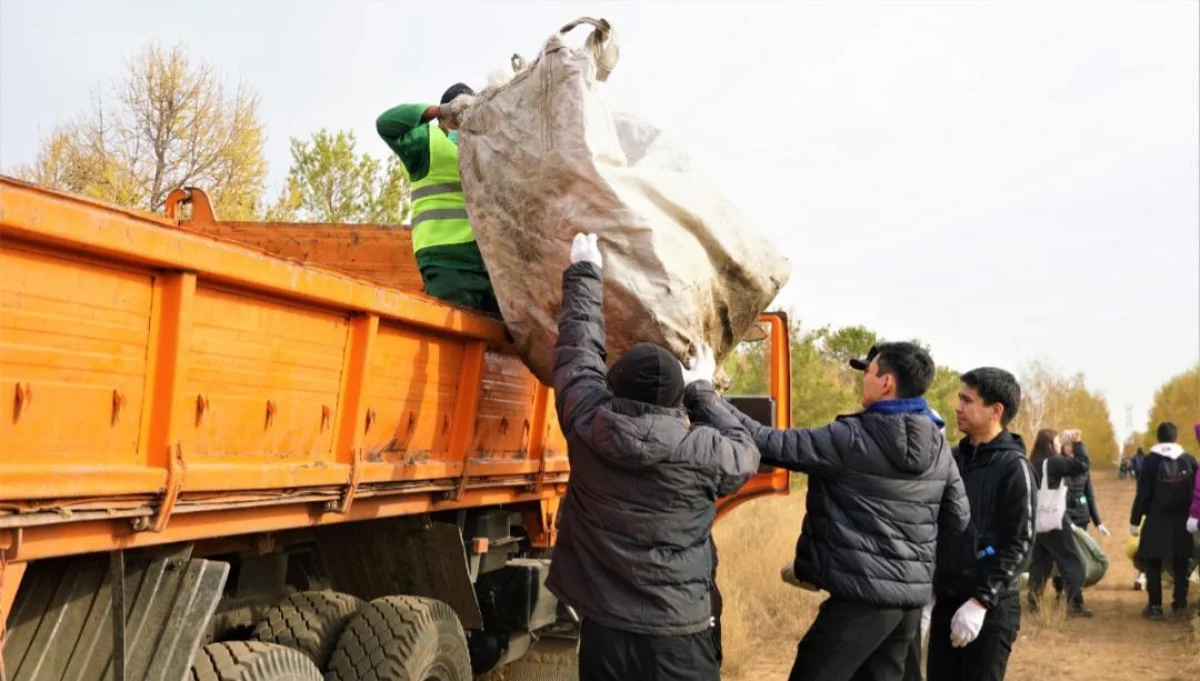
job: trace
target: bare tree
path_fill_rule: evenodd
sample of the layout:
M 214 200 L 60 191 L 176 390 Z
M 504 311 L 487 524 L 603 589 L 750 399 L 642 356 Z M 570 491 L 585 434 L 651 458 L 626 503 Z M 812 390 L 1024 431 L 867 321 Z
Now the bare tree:
M 150 43 L 129 65 L 124 78 L 112 86 L 108 97 L 94 95 L 89 112 L 73 122 L 60 126 L 44 143 L 34 164 L 18 169 L 18 175 L 33 182 L 145 210 L 161 211 L 167 193 L 180 186 L 193 185 L 209 190 L 219 216 L 226 219 L 248 219 L 256 215 L 265 189 L 264 127 L 257 117 L 258 97 L 240 84 L 231 93 L 212 66 L 192 60 L 179 45 L 167 50 Z

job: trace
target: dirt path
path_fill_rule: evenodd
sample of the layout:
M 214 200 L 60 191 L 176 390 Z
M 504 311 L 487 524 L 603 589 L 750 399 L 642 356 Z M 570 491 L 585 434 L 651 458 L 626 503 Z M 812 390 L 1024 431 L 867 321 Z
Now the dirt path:
M 1093 620 L 1069 620 L 1051 607 L 1044 614 L 1023 617 L 1021 634 L 1012 654 L 1007 679 L 1016 681 L 1200 681 L 1200 643 L 1194 637 L 1192 624 L 1145 621 L 1141 616 L 1147 595 L 1132 590 L 1135 571 L 1125 552 L 1128 536 L 1128 517 L 1134 492 L 1133 482 L 1118 480 L 1116 474 L 1105 471 L 1093 476 L 1102 516 L 1114 536 L 1099 539 L 1111 562 L 1108 572 L 1100 584 L 1085 591 L 1088 607 L 1096 613 Z M 793 645 L 764 645 L 760 655 L 739 674 L 726 676 L 731 681 L 766 681 L 786 679 L 794 652 Z M 1193 585 L 1192 603 L 1200 599 L 1200 586 Z
M 1109 572 L 1098 585 L 1085 591 L 1088 606 L 1097 615 L 1092 620 L 1068 620 L 1050 615 L 1024 618 L 1020 640 L 1014 650 L 1008 678 L 1016 681 L 1053 678 L 1065 681 L 1184 680 L 1200 679 L 1200 648 L 1196 645 L 1191 624 L 1146 621 L 1140 615 L 1147 601 L 1145 593 L 1131 590 L 1136 571 L 1125 553 L 1128 540 L 1128 518 L 1134 493 L 1134 482 L 1118 480 L 1115 474 L 1108 471 L 1092 475 L 1102 517 L 1113 533 L 1112 537 L 1099 539 L 1110 560 Z M 1193 604 L 1200 588 L 1193 584 Z

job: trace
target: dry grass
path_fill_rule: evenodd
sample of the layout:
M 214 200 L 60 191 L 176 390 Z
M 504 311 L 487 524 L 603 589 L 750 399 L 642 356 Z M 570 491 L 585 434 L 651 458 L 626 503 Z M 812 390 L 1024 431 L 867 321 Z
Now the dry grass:
M 1049 586 L 1041 613 L 1024 615 L 1020 635 L 1009 664 L 1008 678 L 1014 681 L 1169 681 L 1200 681 L 1200 620 L 1191 628 L 1167 622 L 1148 622 L 1140 617 L 1146 594 L 1130 589 L 1136 571 L 1125 554 L 1126 534 L 1097 539 L 1110 558 L 1110 569 L 1102 583 L 1085 591 L 1088 604 L 1096 613 L 1095 619 L 1068 619 Z M 795 653 L 795 644 L 806 631 L 824 595 L 803 592 L 779 581 L 779 568 L 791 557 L 803 514 L 804 490 L 798 489 L 788 498 L 769 498 L 746 504 L 721 521 L 715 530 L 721 561 L 719 578 L 725 598 L 724 630 L 727 665 L 722 676 L 729 681 L 767 681 L 786 678 Z M 1097 472 L 1093 477 L 1103 517 L 1113 520 L 1128 512 L 1134 489 L 1128 481 L 1118 481 L 1115 473 Z
M 780 578 L 780 570 L 793 556 L 803 517 L 805 493 L 804 489 L 795 489 L 790 496 L 766 498 L 750 502 L 736 509 L 715 526 L 714 533 L 720 557 L 718 577 L 724 601 L 722 622 L 725 657 L 724 675 L 729 679 L 779 676 L 778 667 L 790 664 L 796 644 L 814 619 L 823 594 L 806 592 L 784 583 Z M 771 669 L 762 669 L 765 649 L 779 650 L 779 655 L 771 655 Z

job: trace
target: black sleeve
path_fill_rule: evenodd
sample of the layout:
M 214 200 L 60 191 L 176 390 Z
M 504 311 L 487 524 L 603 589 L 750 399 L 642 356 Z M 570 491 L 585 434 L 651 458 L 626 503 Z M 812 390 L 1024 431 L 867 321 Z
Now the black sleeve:
M 1085 454 L 1083 458 L 1059 456 L 1049 457 L 1047 470 L 1051 473 L 1052 477 L 1061 479 L 1067 477 L 1078 475 L 1088 472 L 1091 464 Z
M 761 425 L 738 410 L 726 400 L 726 405 L 739 419 L 751 435 L 761 455 L 762 463 L 794 471 L 817 475 L 830 474 L 841 468 L 842 452 L 848 450 L 851 436 L 849 426 L 838 421 L 819 429 L 796 429 L 778 430 Z
M 1098 526 L 1103 524 L 1101 519 L 1099 513 L 1092 481 L 1089 474 L 1087 479 L 1086 488 L 1086 492 L 1089 514 L 1094 524 Z
M 559 336 L 556 344 L 553 380 L 556 399 L 556 407 L 563 432 L 568 435 L 591 423 L 596 411 L 611 400 L 606 381 L 607 373 L 605 339 L 606 331 L 602 308 L 603 288 L 600 269 L 594 264 L 583 262 L 568 267 L 563 276 L 563 295 L 558 324 Z
M 693 422 L 707 426 L 711 432 L 707 437 L 698 438 L 697 445 L 699 450 L 696 455 L 706 462 L 716 476 L 718 495 L 723 496 L 734 493 L 744 485 L 757 470 L 760 462 L 760 453 L 751 435 L 722 399 L 718 397 L 711 384 L 706 381 L 698 381 L 685 388 L 684 401 Z
M 947 479 L 939 509 L 939 515 L 938 519 L 939 531 L 951 535 L 960 533 L 967 529 L 971 518 L 971 513 L 968 499 L 958 466 L 947 450 L 943 449 L 939 456 L 944 456 L 949 462 Z
M 1031 464 L 1022 456 L 1014 456 L 1006 462 L 1002 477 L 998 482 L 995 499 L 998 508 L 995 540 L 993 545 L 996 551 L 995 560 L 983 562 L 981 581 L 974 593 L 975 598 L 990 609 L 995 605 L 998 597 L 1008 589 L 1014 576 L 1022 572 L 1032 552 L 1034 539 L 1034 510 L 1036 506 L 1035 489 Z
M 1154 482 L 1157 477 L 1157 461 L 1148 457 L 1143 461 L 1140 473 L 1137 478 L 1137 490 L 1132 509 L 1130 522 L 1131 528 L 1140 526 L 1143 518 L 1148 510 L 1153 497 Z

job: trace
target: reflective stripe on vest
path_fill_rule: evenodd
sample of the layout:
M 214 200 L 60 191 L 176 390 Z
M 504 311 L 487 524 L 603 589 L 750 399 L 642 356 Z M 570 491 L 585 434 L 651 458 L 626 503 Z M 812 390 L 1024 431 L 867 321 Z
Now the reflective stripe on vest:
M 473 242 L 475 238 L 467 214 L 458 165 L 458 148 L 437 125 L 429 125 L 429 145 L 430 167 L 427 176 L 412 184 L 412 207 L 413 247 L 416 251 L 435 246 L 453 245 Z

